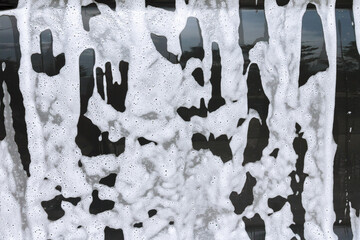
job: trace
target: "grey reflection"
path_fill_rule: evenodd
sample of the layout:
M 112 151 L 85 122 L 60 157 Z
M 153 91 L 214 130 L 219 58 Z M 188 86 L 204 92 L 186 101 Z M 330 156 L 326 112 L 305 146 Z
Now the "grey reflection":
M 244 60 L 243 73 L 244 75 L 250 62 L 249 57 L 249 51 L 257 42 L 262 41 L 268 41 L 269 37 L 268 35 L 267 22 L 266 22 L 264 10 L 240 9 L 240 23 L 238 31 L 239 35 L 239 44 L 242 50 Z
M 308 8 L 305 13 L 302 20 L 301 51 L 300 69 L 299 78 L 299 87 L 303 86 L 308 80 L 312 76 L 319 72 L 324 71 L 329 67 L 328 57 L 327 56 L 326 49 L 322 24 L 320 17 L 315 9 L 310 9 Z M 307 6 L 310 7 L 311 3 Z
M 15 36 L 13 32 L 13 25 L 9 16 L 2 16 L 0 20 L 0 50 L 1 48 L 0 55 L 0 59 L 3 61 L 20 62 L 20 49 L 18 41 L 15 41 Z
M 86 31 L 90 31 L 90 25 L 89 27 L 90 18 L 100 15 L 101 13 L 98 8 L 96 4 L 95 3 L 91 3 L 91 4 L 84 6 L 81 7 L 81 11 L 83 26 Z
M 240 9 L 240 15 L 239 38 L 239 46 L 250 45 L 255 45 L 256 42 L 261 41 L 268 41 L 268 36 L 267 25 L 265 17 L 264 10 L 242 9 Z
M 182 54 L 180 58 L 180 63 L 183 69 L 185 68 L 187 61 L 191 58 L 197 58 L 201 60 L 203 60 L 204 57 L 203 40 L 201 33 L 201 31 L 198 19 L 193 17 L 189 17 L 187 20 L 186 26 L 180 34 L 180 44 L 182 52 Z

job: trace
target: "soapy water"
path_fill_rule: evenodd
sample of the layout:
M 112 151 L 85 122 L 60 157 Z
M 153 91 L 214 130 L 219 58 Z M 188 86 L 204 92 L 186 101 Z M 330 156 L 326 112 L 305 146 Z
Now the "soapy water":
M 349 10 L 335 10 L 335 1 L 259 1 L 265 10 L 241 9 L 243 3 L 234 0 L 222 1 L 178 1 L 163 5 L 159 1 L 21 0 L 0 13 L 0 58 L 2 65 L 1 77 L 0 134 L 0 163 L 1 194 L 0 207 L 1 237 L 7 239 L 271 239 L 360 239 L 359 201 L 359 166 L 357 144 L 358 85 L 355 79 L 359 60 L 352 21 L 357 35 L 358 1 L 354 1 L 354 14 Z

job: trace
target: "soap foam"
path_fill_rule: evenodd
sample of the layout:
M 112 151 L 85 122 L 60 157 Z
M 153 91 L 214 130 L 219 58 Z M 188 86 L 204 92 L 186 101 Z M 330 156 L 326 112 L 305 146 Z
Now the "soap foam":
M 329 68 L 312 76 L 304 86 L 298 88 L 302 20 L 308 1 L 290 1 L 286 7 L 278 7 L 275 1 L 265 1 L 265 10 L 270 42 L 258 42 L 250 52 L 250 60 L 259 66 L 263 89 L 270 102 L 266 123 L 270 132 L 269 142 L 259 161 L 242 166 L 243 157 L 250 118 L 260 118 L 257 112 L 247 108 L 247 72 L 242 75 L 244 59 L 238 43 L 239 10 L 238 1 L 190 1 L 189 5 L 177 0 L 175 12 L 149 6 L 145 8 L 144 1 L 118 1 L 116 11 L 103 4 L 97 4 L 101 14 L 90 19 L 90 32 L 84 30 L 81 17 L 81 7 L 93 1 L 59 1 L 58 5 L 49 6 L 48 1 L 21 0 L 17 10 L 4 11 L 0 14 L 17 16 L 22 54 L 20 72 L 20 87 L 23 94 L 29 138 L 29 147 L 32 161 L 30 167 L 32 175 L 27 181 L 26 204 L 15 201 L 10 185 L 12 160 L 8 152 L 8 140 L 1 142 L 0 158 L 5 159 L 0 167 L 1 201 L 13 214 L 9 217 L 6 209 L 0 209 L 0 216 L 9 227 L 0 231 L 0 235 L 15 239 L 103 239 L 105 226 L 123 230 L 125 239 L 193 239 L 197 238 L 216 239 L 247 239 L 243 217 L 251 218 L 257 213 L 264 220 L 267 239 L 290 239 L 294 234 L 289 227 L 293 220 L 290 206 L 287 202 L 281 210 L 269 216 L 272 210 L 267 205 L 268 199 L 279 195 L 285 198 L 292 193 L 289 174 L 294 168 L 298 157 L 292 146 L 295 135 L 295 122 L 299 123 L 308 145 L 304 170 L 307 175 L 301 201 L 306 212 L 305 239 L 336 239 L 332 226 L 335 219 L 332 203 L 332 174 L 335 145 L 331 134 L 334 109 L 336 65 L 336 34 L 334 10 L 335 1 L 321 1 L 315 4 L 323 25 Z M 111 155 L 84 157 L 75 142 L 78 117 L 80 113 L 79 56 L 87 48 L 95 49 L 96 67 L 104 68 L 106 62 L 111 62 L 114 82 L 122 82 L 117 66 L 121 60 L 129 62 L 129 89 L 125 101 L 126 111 L 120 113 L 100 97 L 95 86 L 86 115 L 102 132 L 109 131 L 109 139 L 113 142 L 126 136 L 125 152 L 118 157 Z M 180 65 L 170 63 L 158 53 L 151 39 L 151 33 L 167 37 L 168 51 L 181 57 L 180 35 L 189 17 L 198 19 L 203 40 L 204 60 L 190 59 L 183 71 Z M 180 107 L 199 107 L 201 97 L 207 104 L 211 97 L 212 42 L 218 43 L 221 56 L 222 74 L 221 93 L 227 104 L 203 118 L 196 116 L 186 123 L 175 111 Z M 30 56 L 40 51 L 40 33 L 47 29 L 52 30 L 54 56 L 65 52 L 66 64 L 55 77 L 32 71 Z M 223 134 L 233 138 L 229 143 L 234 159 L 225 164 L 208 150 L 194 151 L 190 137 L 199 132 L 208 139 L 211 132 L 215 138 Z M 231 191 L 242 192 L 247 171 L 258 181 L 253 190 L 255 201 L 240 215 L 236 215 L 229 199 Z M 75 206 L 63 201 L 61 205 L 66 214 L 61 220 L 50 222 L 40 203 L 53 198 L 60 193 L 54 188 L 61 184 L 63 197 L 81 197 L 81 202 Z M 99 199 L 116 201 L 114 209 L 95 215 L 89 213 L 93 189 L 99 190 Z M 118 173 L 115 188 L 110 188 L 98 185 L 98 178 L 107 176 L 111 172 Z M 204 71 L 204 88 L 198 85 L 190 74 L 199 66 Z M 357 39 L 359 34 L 358 14 L 358 1 L 354 1 L 354 16 Z M 351 213 L 354 237 L 359 236 L 359 220 Z M 137 140 L 140 136 L 159 143 L 140 146 Z M 27 227 L 22 231 L 21 210 L 27 213 Z M 157 209 L 157 215 L 150 219 L 146 213 L 151 209 Z M 269 156 L 275 147 L 280 149 L 277 159 Z M 143 228 L 132 228 L 134 222 L 143 222 Z M 237 128 L 239 118 L 246 120 Z M 176 223 L 172 227 L 168 224 L 171 219 Z M 80 159 L 84 166 L 77 167 Z

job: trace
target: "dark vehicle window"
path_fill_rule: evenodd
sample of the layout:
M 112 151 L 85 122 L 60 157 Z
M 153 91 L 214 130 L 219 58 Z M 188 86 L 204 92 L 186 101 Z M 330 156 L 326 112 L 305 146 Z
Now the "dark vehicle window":
M 0 231 L 0 238 L 9 239 L 244 239 L 359 239 L 360 189 L 360 89 L 359 76 L 360 59 L 356 39 L 356 16 L 360 13 L 351 1 L 295 1 L 207 0 L 81 1 L 0 1 L 0 182 L 0 222 L 4 223 Z

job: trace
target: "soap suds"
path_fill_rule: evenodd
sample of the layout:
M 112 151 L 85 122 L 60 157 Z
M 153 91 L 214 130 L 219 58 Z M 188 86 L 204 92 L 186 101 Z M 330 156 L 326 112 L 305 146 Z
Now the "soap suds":
M 9 152 L 9 135 L 0 142 L 0 158 L 6 160 L 0 166 L 0 175 L 2 200 L 0 216 L 9 228 L 0 231 L 6 238 L 21 239 L 111 239 L 115 236 L 119 239 L 197 239 L 241 239 L 252 238 L 253 225 L 259 225 L 258 233 L 260 238 L 337 239 L 333 229 L 335 218 L 332 202 L 333 164 L 336 147 L 332 137 L 336 76 L 336 46 L 335 1 L 314 1 L 323 29 L 325 57 L 329 64 L 299 84 L 301 53 L 302 23 L 308 1 L 264 1 L 265 33 L 248 44 L 246 28 L 240 29 L 239 0 L 176 1 L 175 8 L 169 11 L 142 0 L 130 1 L 86 1 L 70 0 L 57 2 L 20 0 L 17 9 L 2 11 L 0 15 L 13 15 L 17 18 L 21 55 L 18 85 L 24 100 L 28 147 L 31 157 L 30 174 L 25 184 L 13 172 L 15 158 Z M 52 70 L 30 59 L 32 55 L 44 59 L 44 52 L 49 53 Z M 352 207 L 351 220 L 354 239 L 359 237 L 359 219 Z M 24 202 L 14 196 L 16 183 L 26 185 Z M 49 220 L 47 203 L 53 200 L 60 215 Z M 307 153 L 300 153 L 293 144 L 298 137 L 307 144 Z M 82 14 L 89 4 L 96 4 L 98 11 L 84 19 Z M 356 5 L 359 1 L 354 1 L 354 27 L 358 29 Z M 53 57 L 65 55 L 64 63 L 56 64 Z M 297 222 L 295 206 L 299 206 L 301 219 Z M 43 49 L 44 37 L 52 39 Z M 297 122 L 302 130 L 294 128 Z M 10 208 L 12 217 L 6 214 Z M 3 71 L 10 67 L 7 62 Z

